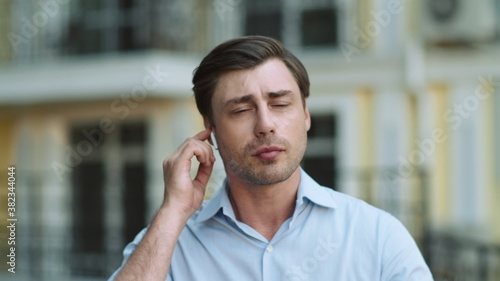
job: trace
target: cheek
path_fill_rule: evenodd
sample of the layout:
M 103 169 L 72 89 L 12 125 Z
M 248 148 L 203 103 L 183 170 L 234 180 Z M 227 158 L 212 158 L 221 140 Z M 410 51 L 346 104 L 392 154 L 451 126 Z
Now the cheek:
M 228 149 L 232 150 L 236 149 L 240 146 L 243 146 L 246 142 L 245 138 L 248 134 L 248 129 L 244 123 L 236 124 L 229 126 L 226 124 L 217 128 L 220 130 L 218 138 L 220 139 L 219 143 L 223 143 Z
M 307 120 L 305 120 L 305 115 L 301 112 L 296 112 L 294 113 L 283 117 L 278 120 L 277 121 L 278 125 L 284 128 L 295 130 L 304 129 L 308 132 L 309 128 Z
M 293 119 L 292 118 L 288 119 L 280 120 L 280 122 L 279 127 L 280 127 L 282 132 L 285 133 L 290 134 L 290 132 L 294 132 L 296 133 L 298 128 L 300 128 L 300 125 L 296 119 Z

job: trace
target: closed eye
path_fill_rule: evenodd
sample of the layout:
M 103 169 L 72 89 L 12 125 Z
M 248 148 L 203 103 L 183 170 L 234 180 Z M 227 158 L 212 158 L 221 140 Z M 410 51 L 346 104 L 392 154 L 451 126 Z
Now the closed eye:
M 232 111 L 232 114 L 240 114 L 248 111 L 252 109 L 249 107 L 241 107 L 243 108 L 238 108 Z
M 278 102 L 280 103 L 275 103 L 271 104 L 272 107 L 277 108 L 285 108 L 290 105 L 290 103 L 284 102 Z

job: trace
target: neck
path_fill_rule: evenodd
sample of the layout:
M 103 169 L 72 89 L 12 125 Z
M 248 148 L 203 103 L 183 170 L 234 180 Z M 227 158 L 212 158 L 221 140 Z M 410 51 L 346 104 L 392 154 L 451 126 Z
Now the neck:
M 298 168 L 286 181 L 275 184 L 263 186 L 250 184 L 228 176 L 229 192 L 229 197 L 237 219 L 253 228 L 270 241 L 283 223 L 292 216 L 294 210 L 298 187 L 300 182 L 300 169 Z

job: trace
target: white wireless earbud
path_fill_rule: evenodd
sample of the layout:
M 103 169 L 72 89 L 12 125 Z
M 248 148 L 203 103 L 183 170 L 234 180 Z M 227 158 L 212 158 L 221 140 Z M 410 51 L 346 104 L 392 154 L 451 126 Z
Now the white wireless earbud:
M 213 132 L 211 132 L 211 138 L 213 145 L 214 149 L 218 150 L 218 146 L 215 136 Z

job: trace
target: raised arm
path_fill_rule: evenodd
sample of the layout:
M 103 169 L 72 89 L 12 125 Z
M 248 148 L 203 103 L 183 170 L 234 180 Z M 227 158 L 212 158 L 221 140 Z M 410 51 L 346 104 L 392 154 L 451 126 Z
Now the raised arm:
M 210 130 L 208 129 L 188 139 L 170 156 L 163 163 L 165 190 L 164 201 L 141 241 L 119 273 L 115 280 L 119 281 L 130 280 L 161 280 L 165 280 L 169 269 L 172 256 L 178 239 L 189 218 L 202 204 L 207 183 L 210 177 L 215 159 L 212 148 L 205 141 L 210 137 Z M 197 174 L 193 180 L 190 175 L 191 161 L 194 156 L 200 163 Z

